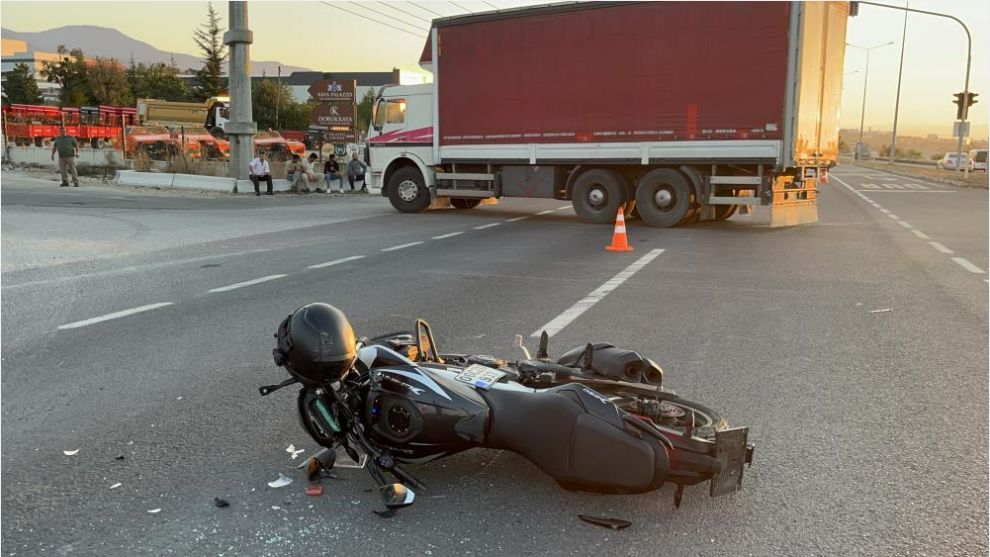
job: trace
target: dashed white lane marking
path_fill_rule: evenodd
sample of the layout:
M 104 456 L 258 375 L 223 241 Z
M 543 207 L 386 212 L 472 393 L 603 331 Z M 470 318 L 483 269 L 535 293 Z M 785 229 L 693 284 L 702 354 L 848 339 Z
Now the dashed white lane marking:
M 509 219 L 508 219 L 504 222 L 517 222 L 531 217 L 528 215 L 526 216 L 522 216 Z
M 535 213 L 535 215 L 544 215 L 549 214 L 554 212 L 553 208 L 548 210 L 546 210 Z
M 557 208 L 556 211 L 561 211 L 565 210 L 573 208 L 572 207 L 572 205 L 566 205 Z
M 537 337 L 545 330 L 549 336 L 553 336 L 593 306 L 658 256 L 665 251 L 659 248 L 652 250 L 603 284 L 595 290 L 536 331 L 530 336 Z
M 437 240 L 444 239 L 457 236 L 462 234 L 465 232 L 461 231 L 457 231 L 459 232 L 455 232 L 441 235 L 432 237 L 433 240 Z
M 968 271 L 972 273 L 979 274 L 984 274 L 985 271 L 971 262 L 965 258 L 959 257 L 952 257 L 951 259 L 956 263 Z
M 474 227 L 475 230 L 481 230 L 498 226 L 502 224 L 503 223 L 497 222 L 493 223 L 491 223 Z
M 954 252 L 950 249 L 938 242 L 931 241 L 927 243 L 933 247 L 933 248 L 942 253 L 947 254 L 953 254 Z
M 250 286 L 278 279 L 286 277 L 286 274 L 277 274 L 275 275 L 271 275 L 243 282 L 216 288 L 209 290 L 208 293 L 215 293 L 228 291 L 243 287 Z
M 890 214 L 890 211 L 884 208 L 882 208 L 881 207 L 880 212 L 887 214 Z
M 908 229 L 913 229 L 913 226 L 905 221 L 901 220 L 898 220 L 897 223 L 902 226 Z
M 888 213 L 886 213 L 888 217 L 894 220 L 900 220 L 898 216 L 895 214 L 887 212 Z
M 358 255 L 356 256 L 351 256 L 331 261 L 308 266 L 307 269 L 316 269 L 328 267 L 364 258 L 364 255 Z
M 59 326 L 58 330 L 72 329 L 106 321 L 148 311 L 172 305 L 172 302 L 162 302 L 138 307 L 120 311 L 88 319 Z
M 381 249 L 382 252 L 389 252 L 398 250 L 414 246 L 419 245 L 423 243 L 422 241 L 415 241 L 417 242 L 412 242 L 395 246 L 390 247 Z
M 921 239 L 926 240 L 930 240 L 930 237 L 926 234 L 919 230 L 915 229 L 914 229 L 910 231 L 916 236 Z

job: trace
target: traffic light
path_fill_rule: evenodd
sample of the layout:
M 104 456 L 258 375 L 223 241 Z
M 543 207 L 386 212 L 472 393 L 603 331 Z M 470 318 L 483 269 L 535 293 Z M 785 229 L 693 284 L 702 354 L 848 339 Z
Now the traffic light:
M 967 93 L 963 92 L 954 94 L 955 100 L 952 102 L 957 105 L 957 120 L 965 120 L 968 116 L 968 108 L 979 101 L 974 99 L 979 95 L 971 92 Z

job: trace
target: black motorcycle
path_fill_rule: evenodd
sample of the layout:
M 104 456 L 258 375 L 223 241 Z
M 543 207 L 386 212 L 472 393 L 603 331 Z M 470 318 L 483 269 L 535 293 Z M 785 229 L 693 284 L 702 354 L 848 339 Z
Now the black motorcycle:
M 663 370 L 652 360 L 603 342 L 573 349 L 552 362 L 548 354 L 546 332 L 534 358 L 516 337 L 523 358 L 513 362 L 483 355 L 439 354 L 428 323 L 417 319 L 414 332 L 394 333 L 358 342 L 358 357 L 349 373 L 327 385 L 304 385 L 298 396 L 298 409 L 304 429 L 324 449 L 307 463 L 328 472 L 334 467 L 338 446 L 360 467 L 366 468 L 380 488 L 386 507 L 392 510 L 413 503 L 416 489 L 426 489 L 402 464 L 421 464 L 476 447 L 510 450 L 525 457 L 567 489 L 608 493 L 639 493 L 655 490 L 665 482 L 675 483 L 674 503 L 680 505 L 684 486 L 709 481 L 712 497 L 733 492 L 741 488 L 744 465 L 751 464 L 753 452 L 746 427 L 733 428 L 713 410 L 682 398 L 662 386 Z M 293 379 L 259 388 L 263 396 L 297 381 Z

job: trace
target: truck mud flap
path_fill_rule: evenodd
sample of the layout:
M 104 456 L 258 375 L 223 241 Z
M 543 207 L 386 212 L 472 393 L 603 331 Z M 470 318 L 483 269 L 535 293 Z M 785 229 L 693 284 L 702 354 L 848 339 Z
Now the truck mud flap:
M 817 179 L 805 179 L 795 183 L 791 177 L 779 177 L 773 184 L 771 194 L 770 227 L 772 228 L 812 223 L 818 222 L 817 195 Z
M 748 427 L 735 428 L 717 431 L 715 435 L 715 459 L 719 461 L 721 466 L 720 472 L 711 480 L 710 493 L 712 497 L 732 493 L 740 489 L 743 476 L 743 468 L 746 463 L 751 461 L 751 454 L 752 448 L 747 444 L 748 436 Z

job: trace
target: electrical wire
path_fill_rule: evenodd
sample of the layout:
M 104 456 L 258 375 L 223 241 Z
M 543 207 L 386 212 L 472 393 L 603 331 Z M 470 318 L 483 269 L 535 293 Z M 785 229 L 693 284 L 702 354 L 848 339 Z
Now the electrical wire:
M 383 17 L 390 19 L 399 23 L 427 33 L 427 30 L 420 28 L 413 24 L 407 23 L 407 22 L 385 13 L 373 9 L 369 7 L 367 3 L 359 3 L 351 1 L 347 1 L 354 6 L 362 8 Z
M 377 23 L 414 36 L 418 38 L 425 38 L 426 35 L 413 32 L 406 29 L 400 28 L 387 23 L 378 21 L 360 13 L 354 12 L 328 2 L 322 1 L 320 3 L 326 6 L 340 10 L 352 15 L 354 15 L 373 22 Z
M 494 9 L 499 10 L 500 8 L 496 6 L 491 3 L 484 0 L 480 0 L 483 1 L 481 2 L 493 8 Z
M 472 11 L 468 9 L 461 6 L 452 0 L 448 0 L 450 4 L 451 4 L 457 7 L 462 10 L 466 11 L 468 13 L 473 13 Z
M 377 3 L 384 5 L 409 16 L 420 20 L 421 21 L 432 24 L 432 21 L 418 16 L 414 14 L 405 11 L 397 7 L 396 5 L 383 2 L 379 0 Z
M 409 3 L 421 9 L 439 17 L 447 17 L 443 15 L 428 8 L 426 8 L 420 5 L 415 2 L 410 1 Z

